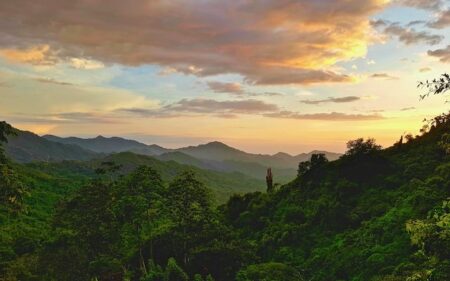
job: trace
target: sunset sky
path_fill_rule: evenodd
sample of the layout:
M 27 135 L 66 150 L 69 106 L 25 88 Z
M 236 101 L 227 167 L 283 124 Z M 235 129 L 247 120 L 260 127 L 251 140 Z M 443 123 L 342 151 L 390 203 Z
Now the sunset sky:
M 258 1 L 242 0 L 227 1 L 209 0 L 114 0 L 110 1 L 90 0 L 0 0 L 0 118 L 19 128 L 42 134 L 89 137 L 98 135 L 127 137 L 168 147 L 191 145 L 216 140 L 250 152 L 271 153 L 283 151 L 295 154 L 316 149 L 343 152 L 347 140 L 359 137 L 373 137 L 384 146 L 389 146 L 404 133 L 418 133 L 424 117 L 431 117 L 449 109 L 444 97 L 433 97 L 419 102 L 419 96 L 424 90 L 416 89 L 417 81 L 434 78 L 450 69 L 450 1 L 446 0 L 262 0 Z

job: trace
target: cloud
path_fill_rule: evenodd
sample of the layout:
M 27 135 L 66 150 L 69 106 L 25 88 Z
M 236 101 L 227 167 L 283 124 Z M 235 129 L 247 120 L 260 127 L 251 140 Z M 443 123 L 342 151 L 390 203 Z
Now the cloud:
M 278 106 L 274 104 L 270 104 L 265 102 L 253 99 L 239 100 L 221 101 L 209 99 L 202 99 L 199 98 L 195 99 L 183 99 L 177 102 L 170 104 L 158 109 L 132 108 L 123 108 L 116 111 L 129 113 L 143 117 L 150 117 L 165 118 L 185 116 L 203 116 L 204 114 L 208 114 L 223 118 L 233 118 L 237 114 L 260 114 L 268 112 L 273 112 L 279 110 Z
M 12 122 L 28 123 L 41 124 L 81 124 L 116 124 L 125 123 L 120 119 L 116 118 L 103 113 L 89 112 L 66 112 L 62 113 L 49 114 L 33 115 L 26 114 L 16 115 L 12 115 L 8 116 L 8 120 Z
M 264 117 L 286 119 L 321 120 L 338 121 L 353 121 L 374 120 L 385 119 L 379 114 L 350 114 L 334 112 L 328 113 L 320 113 L 302 114 L 297 112 L 280 109 L 277 105 L 251 99 L 246 100 L 228 101 L 222 101 L 207 99 L 184 99 L 177 102 L 170 104 L 158 109 L 134 108 L 123 108 L 113 111 L 115 112 L 135 115 L 146 118 L 164 118 L 187 117 L 205 117 L 205 115 L 209 115 L 220 118 L 236 118 L 240 115 L 258 115 Z
M 70 60 L 71 66 L 77 69 L 84 69 L 88 70 L 95 69 L 99 69 L 104 67 L 104 64 L 98 61 L 91 60 L 87 59 L 79 58 L 71 58 Z
M 439 58 L 440 61 L 444 63 L 450 63 L 450 46 L 449 44 L 446 48 L 434 50 L 432 51 L 430 50 L 426 53 L 430 56 L 434 57 Z
M 372 37 L 369 26 L 369 18 L 386 7 L 388 0 L 324 0 L 320 1 L 300 0 L 233 1 L 159 0 L 135 0 L 131 3 L 120 0 L 110 0 L 106 6 L 102 1 L 71 1 L 47 0 L 43 6 L 27 0 L 15 1 L 0 1 L 0 47 L 4 56 L 14 58 L 18 61 L 36 64 L 54 62 L 54 55 L 60 60 L 86 59 L 100 62 L 133 66 L 152 64 L 174 71 L 200 76 L 235 73 L 243 76 L 246 82 L 253 84 L 307 84 L 327 82 L 351 82 L 352 78 L 333 69 L 335 63 L 365 56 Z M 88 68 L 93 65 L 78 61 L 74 65 Z M 34 51 L 37 56 L 30 56 L 19 50 Z
M 414 20 L 416 21 L 412 21 L 407 24 L 407 27 L 411 27 L 417 25 L 425 24 L 426 22 L 427 21 L 419 20 Z
M 265 92 L 261 93 L 245 91 L 242 84 L 238 83 L 223 82 L 215 81 L 206 82 L 209 89 L 216 93 L 224 93 L 234 95 L 241 98 L 251 97 L 264 96 L 268 96 L 272 97 L 277 96 L 281 96 L 285 95 L 283 93 L 275 92 Z
M 264 114 L 265 117 L 278 118 L 292 119 L 307 120 L 314 120 L 337 121 L 358 121 L 377 120 L 384 119 L 383 115 L 375 114 L 371 114 L 367 115 L 361 114 L 350 114 L 334 112 L 328 113 L 322 113 L 302 114 L 294 112 L 288 111 L 280 111 L 280 112 Z
M 226 83 L 215 81 L 209 81 L 211 82 L 207 82 L 207 86 L 214 92 L 219 93 L 226 93 L 238 95 L 242 95 L 244 94 L 244 90 L 242 88 L 241 84 L 237 83 Z
M 441 11 L 438 15 L 437 19 L 434 21 L 428 23 L 427 26 L 438 29 L 442 29 L 450 26 L 450 9 L 446 9 L 448 10 Z
M 74 84 L 66 82 L 58 81 L 52 78 L 35 78 L 34 80 L 41 83 L 53 84 L 65 86 L 69 86 L 74 85 Z
M 392 76 L 386 73 L 375 73 L 369 76 L 372 78 L 380 79 L 395 80 L 400 78 L 393 76 Z
M 266 103 L 262 101 L 252 99 L 235 101 L 220 101 L 208 99 L 184 99 L 168 106 L 164 109 L 174 112 L 184 112 L 207 113 L 224 113 L 247 114 L 257 114 L 263 112 L 274 111 L 278 109 L 278 106 L 271 104 Z
M 432 69 L 428 67 L 423 67 L 425 68 L 420 68 L 419 71 L 420 72 L 422 73 L 431 71 Z
M 51 65 L 55 64 L 57 60 L 51 50 L 49 45 L 38 45 L 34 46 L 24 49 L 16 49 L 10 48 L 0 49 L 0 55 L 4 57 L 10 61 L 22 63 L 28 63 L 34 65 Z
M 265 92 L 263 93 L 256 93 L 253 95 L 266 96 L 273 96 L 271 97 L 278 96 L 282 96 L 286 95 L 284 93 L 276 92 Z
M 436 11 L 440 10 L 443 4 L 442 0 L 397 0 L 396 3 L 405 6 L 407 6 L 422 9 Z
M 299 102 L 307 104 L 315 105 L 323 103 L 331 103 L 329 102 L 336 103 L 344 103 L 353 102 L 361 99 L 359 98 L 361 97 L 353 96 L 348 96 L 344 97 L 340 97 L 336 98 L 330 97 L 326 99 L 318 100 L 302 100 Z
M 440 35 L 432 34 L 426 31 L 417 31 L 413 28 L 401 26 L 398 22 L 392 22 L 381 20 L 371 21 L 371 25 L 375 28 L 381 29 L 384 34 L 391 37 L 395 37 L 401 42 L 407 45 L 422 43 L 430 45 L 436 45 L 442 42 L 444 37 Z
M 415 107 L 407 107 L 400 109 L 400 111 L 408 111 L 416 109 Z

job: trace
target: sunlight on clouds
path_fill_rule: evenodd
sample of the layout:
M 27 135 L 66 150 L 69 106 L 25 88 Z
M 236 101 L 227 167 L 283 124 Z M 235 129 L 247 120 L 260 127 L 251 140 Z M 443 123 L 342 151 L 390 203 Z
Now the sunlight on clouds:
M 50 65 L 55 63 L 55 59 L 51 57 L 50 52 L 50 45 L 41 45 L 32 47 L 23 50 L 19 49 L 0 49 L 0 55 L 10 61 L 22 63 L 28 63 L 36 65 Z
M 89 70 L 92 69 L 96 69 L 103 68 L 104 66 L 104 64 L 98 61 L 80 58 L 71 58 L 70 61 L 72 67 L 79 69 L 85 69 Z

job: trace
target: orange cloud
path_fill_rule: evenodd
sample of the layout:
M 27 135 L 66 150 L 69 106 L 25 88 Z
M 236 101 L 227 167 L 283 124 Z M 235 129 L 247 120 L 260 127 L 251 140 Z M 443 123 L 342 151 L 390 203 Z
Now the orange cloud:
M 166 68 L 199 76 L 232 73 L 241 74 L 247 82 L 257 84 L 305 84 L 327 82 L 345 82 L 354 81 L 351 77 L 333 70 L 333 66 L 338 62 L 364 56 L 371 39 L 369 17 L 386 6 L 387 0 L 324 0 L 320 1 L 300 0 L 235 1 L 153 0 L 133 0 L 131 6 L 128 1 L 112 0 L 106 5 L 100 1 L 71 1 L 47 0 L 45 6 L 22 0 L 0 2 L 0 32 L 8 35 L 0 39 L 0 46 L 10 46 L 18 42 L 32 46 L 39 44 L 48 44 L 63 58 L 87 58 L 104 63 L 116 63 L 133 66 L 145 64 L 156 64 Z M 33 62 L 39 60 L 22 58 L 22 62 Z
M 0 55 L 11 61 L 23 63 L 29 63 L 35 65 L 50 65 L 55 63 L 55 59 L 51 56 L 50 51 L 50 45 L 40 45 L 38 46 L 34 46 L 23 50 L 19 49 L 0 49 Z

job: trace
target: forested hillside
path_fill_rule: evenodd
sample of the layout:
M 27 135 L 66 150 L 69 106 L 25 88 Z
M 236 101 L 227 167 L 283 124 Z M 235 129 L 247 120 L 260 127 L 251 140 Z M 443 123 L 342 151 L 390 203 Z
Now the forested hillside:
M 93 151 L 71 144 L 66 144 L 50 141 L 35 134 L 27 131 L 21 131 L 14 128 L 15 134 L 9 137 L 9 141 L 5 147 L 5 152 L 7 156 L 18 162 L 25 163 L 34 161 L 57 162 L 65 160 L 89 160 L 101 156 Z
M 221 280 L 225 281 L 290 280 L 449 280 L 450 274 L 450 163 L 449 159 L 450 129 L 449 115 L 443 115 L 433 120 L 433 125 L 420 136 L 407 136 L 389 148 L 383 150 L 372 139 L 349 141 L 347 153 L 336 161 L 328 161 L 323 154 L 314 154 L 310 160 L 299 163 L 298 177 L 290 183 L 268 193 L 260 192 L 232 196 L 226 204 L 215 207 L 210 192 L 203 182 L 209 181 L 198 172 L 177 170 L 178 176 L 169 178 L 163 168 L 149 168 L 151 159 L 129 153 L 113 155 L 95 171 L 76 163 L 16 165 L 2 157 L 2 210 L 0 231 L 1 251 L 0 272 L 3 280 Z

